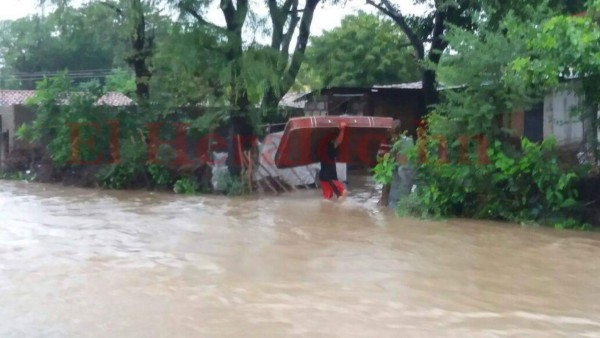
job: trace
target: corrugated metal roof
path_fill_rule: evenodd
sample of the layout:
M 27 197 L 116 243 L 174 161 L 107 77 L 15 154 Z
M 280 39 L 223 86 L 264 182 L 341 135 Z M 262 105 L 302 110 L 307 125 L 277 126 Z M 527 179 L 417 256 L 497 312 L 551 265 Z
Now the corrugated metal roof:
M 0 106 L 24 105 L 28 99 L 35 95 L 35 90 L 0 90 Z M 99 99 L 98 102 L 99 105 L 114 106 L 127 106 L 134 105 L 134 101 L 130 98 L 121 93 L 115 92 L 108 92 Z
M 402 83 L 398 84 L 382 85 L 375 85 L 371 88 L 373 89 L 398 89 L 417 90 L 421 90 L 422 88 L 422 81 L 416 81 L 418 82 Z M 445 85 L 440 83 L 437 87 L 439 91 L 440 90 L 452 89 L 456 89 L 464 87 L 459 85 L 451 86 Z
M 290 92 L 292 93 L 288 93 L 280 100 L 279 105 L 281 107 L 287 107 L 303 109 L 304 108 L 307 101 L 303 98 L 306 94 L 307 93 L 297 92 Z
M 107 92 L 106 94 L 101 97 L 98 101 L 99 106 L 100 105 L 115 106 L 129 106 L 134 105 L 134 101 L 130 98 L 123 94 L 118 92 Z
M 418 90 L 422 89 L 422 81 L 416 81 L 418 82 L 402 83 L 398 84 L 382 85 L 375 85 L 371 88 L 376 89 L 413 89 Z
M 298 102 L 302 101 L 303 104 L 314 95 L 324 91 L 337 92 L 343 92 L 345 93 L 340 95 L 352 95 L 352 93 L 356 93 L 356 95 L 363 94 L 370 91 L 372 92 L 376 92 L 379 90 L 422 90 L 422 81 L 416 81 L 416 82 L 382 85 L 374 85 L 371 87 L 330 87 L 317 90 L 304 94 L 302 94 L 294 101 Z M 445 84 L 438 84 L 438 90 L 443 90 L 463 88 L 464 86 L 457 85 L 453 86 L 443 85 Z

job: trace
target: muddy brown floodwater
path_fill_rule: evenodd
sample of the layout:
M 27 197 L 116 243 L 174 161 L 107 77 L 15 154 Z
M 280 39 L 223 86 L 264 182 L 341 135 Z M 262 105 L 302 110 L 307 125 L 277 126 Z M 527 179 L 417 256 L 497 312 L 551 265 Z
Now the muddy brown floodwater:
M 382 337 L 575 336 L 600 337 L 600 234 L 560 231 L 467 221 L 428 222 L 403 219 L 377 209 L 370 188 L 351 189 L 352 197 L 342 203 L 321 202 L 318 191 L 301 191 L 278 197 L 248 198 L 190 197 L 144 192 L 114 192 L 0 181 L 0 337 Z

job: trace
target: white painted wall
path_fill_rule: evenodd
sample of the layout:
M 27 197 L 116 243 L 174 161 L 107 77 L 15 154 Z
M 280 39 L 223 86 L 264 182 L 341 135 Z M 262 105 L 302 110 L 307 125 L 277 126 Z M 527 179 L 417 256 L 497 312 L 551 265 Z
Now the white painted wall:
M 583 141 L 583 132 L 584 128 L 581 119 L 577 116 L 572 116 L 572 112 L 580 103 L 580 99 L 573 89 L 569 88 L 560 89 L 546 95 L 544 99 L 544 138 L 555 137 L 558 145 L 571 145 L 579 143 Z
M 10 106 L 0 106 L 0 119 L 1 123 L 0 134 L 0 166 L 3 166 L 6 158 L 10 150 L 5 143 L 4 133 L 9 132 L 9 140 L 13 138 L 14 126 L 14 107 Z M 10 148 L 12 148 L 11 142 L 9 141 Z
M 2 131 L 12 130 L 15 128 L 14 123 L 15 125 L 14 116 L 14 107 L 12 106 L 0 106 L 0 118 L 2 118 Z

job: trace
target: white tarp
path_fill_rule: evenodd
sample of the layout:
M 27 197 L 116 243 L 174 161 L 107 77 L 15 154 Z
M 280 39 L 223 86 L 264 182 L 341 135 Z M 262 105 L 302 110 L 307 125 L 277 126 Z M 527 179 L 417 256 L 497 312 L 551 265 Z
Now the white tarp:
M 261 144 L 259 142 L 259 160 L 260 164 L 255 173 L 255 179 L 261 179 L 268 176 L 279 177 L 289 184 L 295 186 L 315 184 L 315 179 L 320 168 L 320 164 L 316 163 L 306 166 L 282 169 L 278 169 L 275 164 L 275 155 L 284 132 L 279 132 L 267 135 Z M 346 163 L 336 163 L 339 181 L 346 181 Z
M 269 176 L 274 177 L 279 177 L 288 184 L 294 186 L 310 185 L 315 183 L 315 180 L 320 169 L 320 164 L 316 163 L 306 166 L 282 169 L 278 169 L 275 164 L 275 156 L 278 146 L 283 135 L 283 132 L 267 134 L 262 143 L 259 143 L 259 167 L 255 169 L 254 176 L 254 180 L 260 180 Z M 222 190 L 226 187 L 220 187 L 219 185 L 224 180 L 220 179 L 228 174 L 226 163 L 227 157 L 227 153 L 221 153 L 213 152 L 212 180 L 213 188 L 218 191 Z M 338 179 L 343 182 L 347 182 L 347 167 L 345 163 L 336 163 L 337 169 Z
M 226 162 L 228 154 L 224 152 L 213 152 L 213 156 L 212 175 L 211 183 L 215 191 L 226 191 L 226 177 L 228 177 L 229 173 Z

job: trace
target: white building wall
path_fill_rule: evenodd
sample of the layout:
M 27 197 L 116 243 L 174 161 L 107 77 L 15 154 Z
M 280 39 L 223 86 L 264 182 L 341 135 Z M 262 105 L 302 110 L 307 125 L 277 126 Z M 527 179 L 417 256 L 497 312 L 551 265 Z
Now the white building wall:
M 583 133 L 584 129 L 583 124 L 579 116 L 573 116 L 573 110 L 579 106 L 580 102 L 580 98 L 573 89 L 566 89 L 558 90 L 545 96 L 544 101 L 544 138 L 555 137 L 558 145 L 571 145 L 583 142 Z
M 306 117 L 307 116 L 324 116 L 328 115 L 327 108 L 327 102 L 324 97 L 323 97 L 316 101 L 308 101 L 305 105 L 304 109 Z
M 14 128 L 15 124 L 14 117 L 14 106 L 0 106 L 0 166 L 3 166 L 6 158 L 9 152 L 13 145 L 11 140 L 14 138 Z

